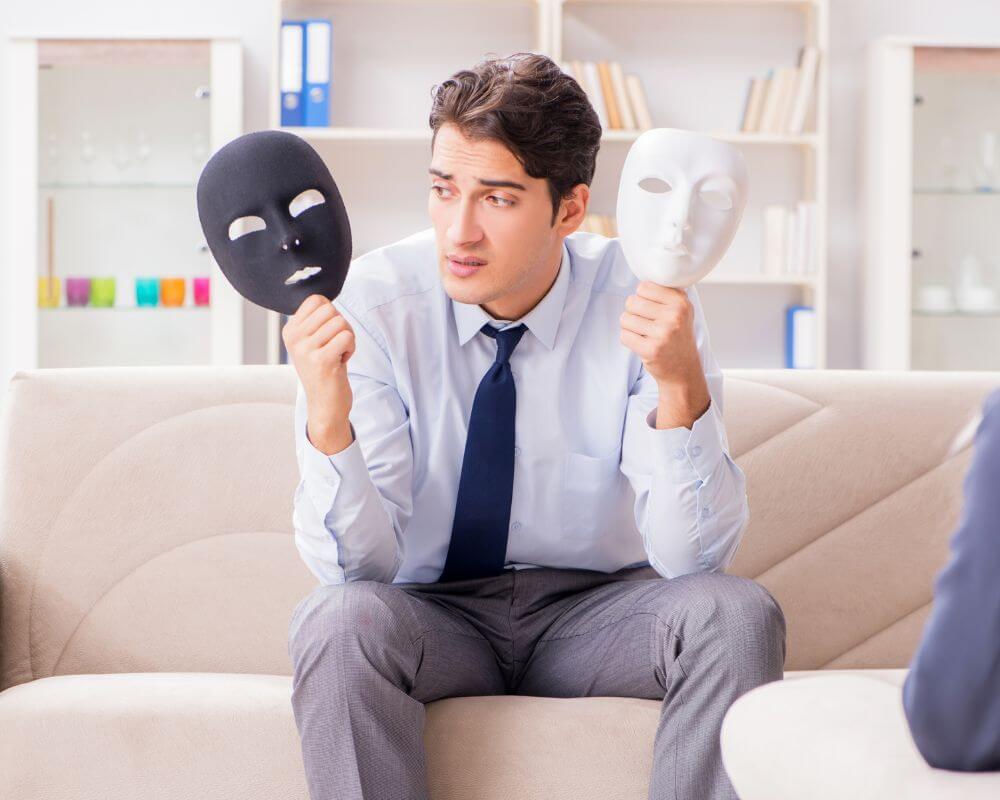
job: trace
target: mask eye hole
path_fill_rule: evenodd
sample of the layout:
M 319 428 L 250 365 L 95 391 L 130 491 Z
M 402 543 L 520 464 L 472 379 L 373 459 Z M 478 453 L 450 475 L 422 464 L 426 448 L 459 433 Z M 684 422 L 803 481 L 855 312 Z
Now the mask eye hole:
M 228 234 L 231 241 L 253 232 L 266 229 L 266 224 L 262 217 L 251 215 L 236 218 L 230 223 Z
M 733 209 L 733 202 L 732 193 L 723 188 L 713 187 L 705 187 L 700 190 L 699 195 L 702 201 L 709 207 L 715 210 L 726 211 Z
M 324 203 L 325 199 L 322 193 L 315 189 L 309 189 L 300 193 L 293 199 L 289 205 L 289 211 L 292 217 L 297 217 L 306 210 L 314 206 Z
M 665 180 L 655 177 L 647 177 L 640 180 L 638 184 L 640 188 L 646 191 L 659 194 L 667 193 L 672 191 L 672 186 Z

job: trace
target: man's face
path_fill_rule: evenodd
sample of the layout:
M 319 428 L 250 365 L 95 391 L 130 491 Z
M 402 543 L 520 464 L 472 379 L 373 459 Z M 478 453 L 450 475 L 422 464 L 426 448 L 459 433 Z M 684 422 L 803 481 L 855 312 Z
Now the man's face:
M 437 237 L 438 267 L 444 289 L 455 302 L 483 305 L 493 304 L 493 310 L 516 309 L 546 289 L 552 277 L 545 268 L 558 255 L 563 237 L 579 224 L 551 224 L 552 208 L 547 181 L 530 177 L 512 153 L 500 141 L 467 139 L 455 126 L 448 124 L 437 130 L 430 167 L 428 211 Z M 453 260 L 476 259 L 479 266 L 464 267 Z

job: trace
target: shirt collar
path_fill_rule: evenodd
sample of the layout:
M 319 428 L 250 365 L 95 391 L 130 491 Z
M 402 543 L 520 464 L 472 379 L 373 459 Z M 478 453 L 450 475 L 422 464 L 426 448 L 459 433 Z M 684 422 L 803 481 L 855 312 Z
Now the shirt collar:
M 556 334 L 565 304 L 570 277 L 570 254 L 564 240 L 562 247 L 562 258 L 556 280 L 542 299 L 524 316 L 511 324 L 525 324 L 535 337 L 549 349 L 553 348 Z M 478 305 L 457 302 L 448 296 L 457 328 L 459 344 L 463 345 L 481 330 L 483 325 L 495 320 Z

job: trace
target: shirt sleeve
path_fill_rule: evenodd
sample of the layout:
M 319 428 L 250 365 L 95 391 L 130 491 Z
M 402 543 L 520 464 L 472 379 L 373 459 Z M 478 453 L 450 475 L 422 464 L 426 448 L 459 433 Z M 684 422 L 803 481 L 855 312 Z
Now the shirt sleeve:
M 685 290 L 693 304 L 696 340 L 711 398 L 709 407 L 689 428 L 683 427 L 659 430 L 655 428 L 659 392 L 654 378 L 642 367 L 628 397 L 623 441 L 621 470 L 629 480 L 635 493 L 635 517 L 650 564 L 665 578 L 693 572 L 722 570 L 732 561 L 749 521 L 749 510 L 743 470 L 731 459 L 723 421 L 723 375 L 711 351 L 707 328 L 695 288 Z
M 318 450 L 307 437 L 308 408 L 303 386 L 298 384 L 294 417 L 296 453 L 301 478 L 294 494 L 293 513 L 294 538 L 300 556 L 323 585 L 367 579 L 391 584 L 402 560 L 404 530 L 412 514 L 412 453 L 408 411 L 397 390 L 388 353 L 374 328 L 364 325 L 359 315 L 352 312 L 340 297 L 333 303 L 354 328 L 356 348 L 348 363 L 348 377 L 353 397 L 350 424 L 354 440 L 346 449 L 329 456 Z
M 1000 580 L 1000 491 L 1000 391 L 996 391 L 986 400 L 983 417 L 976 431 L 973 458 L 963 482 L 964 501 L 959 524 L 950 542 L 950 559 L 936 579 L 933 608 L 903 686 L 903 705 L 915 744 L 931 766 L 950 770 L 973 771 L 1000 769 Z

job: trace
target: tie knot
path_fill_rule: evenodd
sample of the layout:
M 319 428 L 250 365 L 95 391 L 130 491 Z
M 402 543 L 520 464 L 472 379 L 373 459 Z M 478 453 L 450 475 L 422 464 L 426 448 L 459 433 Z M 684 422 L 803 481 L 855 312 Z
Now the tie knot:
M 489 336 L 496 339 L 497 343 L 497 352 L 496 363 L 506 363 L 517 344 L 527 329 L 524 324 L 501 331 L 497 330 L 487 323 L 480 329 Z

